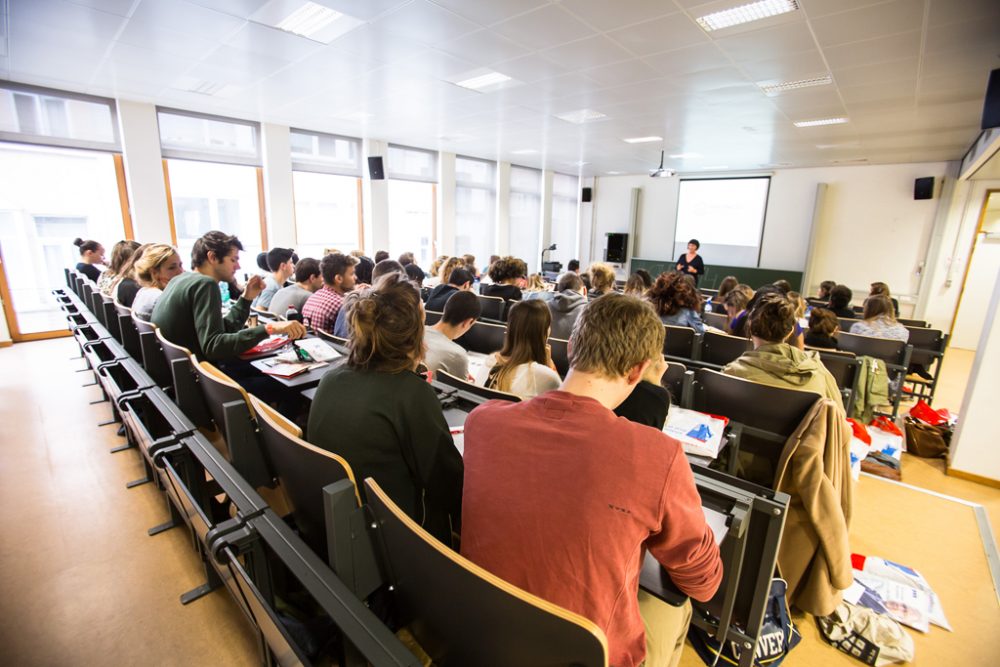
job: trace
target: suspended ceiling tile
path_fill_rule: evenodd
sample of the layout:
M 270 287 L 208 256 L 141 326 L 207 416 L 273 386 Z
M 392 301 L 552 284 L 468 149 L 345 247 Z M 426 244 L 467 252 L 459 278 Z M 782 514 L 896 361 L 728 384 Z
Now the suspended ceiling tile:
M 410 0 L 314 0 L 320 3 L 349 16 L 366 21 L 370 21 L 404 4 Z M 439 2 L 435 4 L 443 4 Z
M 609 36 L 635 55 L 644 56 L 680 48 L 710 41 L 701 28 L 683 13 L 676 13 L 610 32 Z
M 984 48 L 1000 50 L 1000 28 L 995 20 L 988 19 L 953 23 L 929 28 L 926 36 L 925 53 L 929 54 L 960 49 Z
M 456 57 L 440 51 L 430 49 L 411 56 L 405 61 L 392 65 L 411 72 L 416 76 L 424 76 L 437 79 L 449 79 L 469 73 L 478 68 L 478 64 Z
M 116 43 L 108 55 L 107 69 L 122 80 L 144 80 L 155 81 L 158 88 L 163 88 L 167 83 L 195 65 L 196 61 L 180 58 L 174 55 L 121 43 Z
M 731 60 L 712 43 L 706 43 L 648 56 L 642 58 L 651 66 L 664 74 L 684 74 L 722 67 L 732 64 Z
M 786 57 L 744 62 L 739 65 L 756 83 L 773 83 L 797 81 L 825 75 L 829 73 L 825 63 L 818 50 L 811 50 Z
M 321 49 L 324 45 L 318 42 L 268 26 L 248 21 L 242 28 L 225 40 L 225 45 L 240 51 L 271 56 L 289 61 L 298 60 Z
M 630 53 L 603 35 L 596 35 L 542 51 L 541 55 L 571 70 L 576 69 L 585 69 L 631 59 Z
M 517 43 L 533 49 L 542 49 L 555 46 L 586 37 L 595 33 L 592 29 L 556 5 L 547 5 L 541 8 L 494 25 L 493 30 Z
M 603 85 L 608 86 L 637 82 L 660 77 L 660 73 L 652 67 L 641 60 L 635 59 L 601 66 L 585 70 L 583 73 Z
M 916 98 L 916 79 L 877 83 L 854 86 L 844 86 L 840 88 L 841 95 L 850 110 L 865 103 L 886 100 L 906 100 L 910 104 L 915 104 Z
M 79 5 L 104 12 L 121 16 L 127 17 L 131 9 L 134 4 L 134 0 L 73 0 L 73 4 Z
M 803 7 L 808 17 L 811 19 L 830 14 L 867 7 L 876 4 L 884 0 L 799 0 L 799 4 Z
M 819 43 L 823 48 L 837 45 L 881 37 L 920 29 L 923 21 L 922 3 L 916 3 L 911 0 L 891 0 L 890 2 L 813 19 L 809 21 Z
M 721 38 L 714 40 L 720 49 L 734 59 L 740 61 L 746 61 L 788 57 L 794 54 L 817 49 L 807 23 L 799 21 Z
M 864 85 L 880 83 L 890 83 L 902 80 L 915 80 L 917 76 L 919 61 L 915 58 L 842 69 L 835 69 L 833 72 L 837 85 L 842 87 Z
M 921 64 L 921 76 L 937 76 L 963 74 L 970 72 L 975 72 L 981 75 L 1000 65 L 1000 59 L 994 50 L 987 48 L 973 48 L 973 49 L 939 52 L 925 58 Z
M 422 42 L 378 29 L 370 24 L 355 29 L 336 39 L 329 45 L 338 50 L 362 56 L 368 59 L 386 63 L 390 63 L 403 60 L 415 54 L 426 50 L 427 46 Z
M 556 76 L 568 72 L 567 68 L 552 61 L 538 54 L 529 54 L 529 55 L 498 63 L 493 68 L 519 81 L 529 83 Z
M 854 42 L 844 45 L 827 47 L 822 50 L 831 68 L 847 68 L 873 64 L 877 63 L 918 57 L 920 53 L 921 31 L 917 30 L 888 36 Z
M 660 0 L 633 0 L 629 2 L 609 2 L 605 0 L 562 0 L 561 5 L 574 14 L 599 30 L 608 31 L 660 17 L 676 10 L 670 3 L 665 3 Z
M 536 9 L 549 3 L 545 0 L 505 0 L 501 3 L 494 0 L 434 0 L 435 4 L 441 5 L 462 16 L 483 25 L 490 25 Z
M 150 49 L 180 57 L 197 60 L 207 55 L 220 45 L 218 40 L 197 35 L 187 31 L 178 31 L 157 25 L 148 21 L 140 21 L 130 20 L 118 38 L 119 42 Z
M 930 0 L 930 7 L 928 25 L 932 27 L 956 22 L 971 21 L 981 21 L 989 23 L 991 19 L 995 27 L 1000 19 L 1000 4 L 993 0 Z
M 183 33 L 188 33 L 194 36 L 221 42 L 234 33 L 247 22 L 243 19 L 187 3 L 173 0 L 142 0 L 135 12 L 129 20 L 129 28 L 135 22 L 151 33 L 163 29 Z
M 83 37 L 89 37 L 96 41 L 110 40 L 124 25 L 126 19 L 122 16 L 101 11 L 59 0 L 20 0 L 11 4 L 9 9 L 10 31 L 15 32 L 28 24 L 32 24 L 57 31 L 78 33 Z
M 748 83 L 746 76 L 734 67 L 723 67 L 710 70 L 675 76 L 670 78 L 671 83 L 681 89 L 693 91 L 706 91 L 724 87 Z
M 479 30 L 459 38 L 442 43 L 438 48 L 457 57 L 477 63 L 483 66 L 516 58 L 528 54 L 529 50 L 496 33 L 489 30 Z
M 379 29 L 432 45 L 444 41 L 457 38 L 479 29 L 479 25 L 443 8 L 424 0 L 415 0 L 376 20 L 372 25 Z

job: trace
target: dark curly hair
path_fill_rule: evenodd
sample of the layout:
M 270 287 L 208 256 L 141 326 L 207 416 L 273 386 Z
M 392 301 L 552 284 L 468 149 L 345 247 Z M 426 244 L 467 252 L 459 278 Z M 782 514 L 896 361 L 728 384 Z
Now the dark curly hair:
M 750 335 L 771 343 L 783 342 L 794 329 L 796 306 L 789 298 L 779 292 L 760 295 L 748 314 Z
M 647 294 L 647 298 L 654 308 L 659 316 L 670 316 L 685 308 L 697 311 L 700 309 L 700 296 L 690 281 L 686 280 L 684 275 L 679 272 L 664 272 L 659 275 L 654 284 Z
M 514 280 L 527 276 L 527 266 L 525 261 L 511 256 L 506 256 L 499 259 L 490 266 L 488 273 L 489 277 L 493 282 L 498 284 L 510 280 Z

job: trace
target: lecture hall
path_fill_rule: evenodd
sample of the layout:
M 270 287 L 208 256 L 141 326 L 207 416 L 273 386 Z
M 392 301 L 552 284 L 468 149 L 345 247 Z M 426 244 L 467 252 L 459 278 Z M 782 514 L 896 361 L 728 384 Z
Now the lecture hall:
M 713 667 L 1000 664 L 1000 459 L 991 414 L 1000 391 L 1000 1 L 977 0 L 0 0 L 0 642 L 10 665 L 516 666 Z

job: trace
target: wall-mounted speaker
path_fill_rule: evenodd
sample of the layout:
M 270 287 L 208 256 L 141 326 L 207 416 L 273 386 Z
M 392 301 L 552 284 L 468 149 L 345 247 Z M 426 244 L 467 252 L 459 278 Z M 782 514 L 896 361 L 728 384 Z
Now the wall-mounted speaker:
M 604 260 L 609 262 L 620 263 L 625 263 L 627 260 L 628 234 L 620 233 L 607 233 L 607 246 L 605 252 Z
M 934 177 L 915 178 L 914 185 L 914 200 L 925 200 L 933 198 L 934 186 L 935 181 Z
M 369 173 L 371 180 L 384 180 L 385 178 L 383 163 L 383 158 L 380 156 L 370 156 L 368 160 Z
M 585 203 L 592 201 L 593 195 L 593 189 L 590 187 L 583 187 L 581 194 L 581 201 Z
M 985 130 L 1000 126 L 1000 68 L 991 71 L 986 92 L 981 123 L 981 129 Z

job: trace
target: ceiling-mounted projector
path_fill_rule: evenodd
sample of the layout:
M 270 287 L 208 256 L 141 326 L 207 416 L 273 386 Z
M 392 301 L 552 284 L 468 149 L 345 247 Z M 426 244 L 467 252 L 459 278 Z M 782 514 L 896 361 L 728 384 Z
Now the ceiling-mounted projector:
M 664 161 L 665 151 L 661 149 L 661 158 L 659 167 L 649 172 L 650 177 L 655 178 L 663 178 L 675 176 L 677 172 L 674 169 L 664 168 Z

